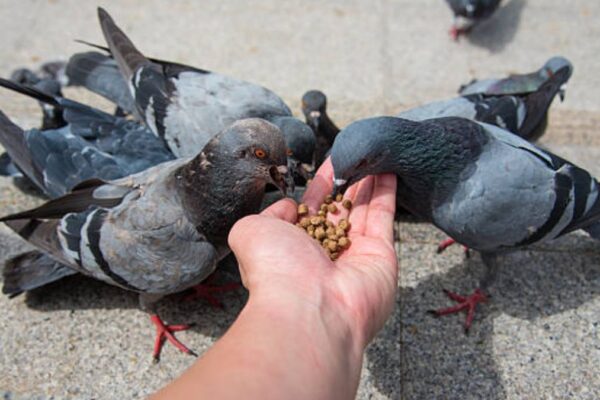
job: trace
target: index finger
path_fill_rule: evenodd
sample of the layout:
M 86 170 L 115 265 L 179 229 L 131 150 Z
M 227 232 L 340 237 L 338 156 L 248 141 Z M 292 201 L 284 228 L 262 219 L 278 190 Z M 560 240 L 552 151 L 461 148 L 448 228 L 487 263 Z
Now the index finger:
M 303 198 L 303 202 L 309 207 L 311 214 L 315 214 L 326 195 L 331 194 L 333 187 L 333 169 L 329 156 L 322 165 L 321 165 L 312 181 L 308 186 Z
M 294 200 L 289 198 L 283 198 L 270 206 L 261 212 L 261 215 L 269 216 L 284 220 L 292 223 L 296 221 L 297 217 L 297 206 Z
M 397 180 L 395 174 L 385 174 L 376 176 L 371 202 L 369 203 L 365 235 L 368 236 L 381 239 L 393 246 L 393 228 L 396 203 L 396 196 Z

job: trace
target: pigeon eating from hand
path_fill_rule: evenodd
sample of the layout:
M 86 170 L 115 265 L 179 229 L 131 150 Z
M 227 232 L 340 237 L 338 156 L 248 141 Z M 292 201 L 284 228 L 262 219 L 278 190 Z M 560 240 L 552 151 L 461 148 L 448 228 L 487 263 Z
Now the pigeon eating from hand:
M 198 155 L 166 162 L 139 173 L 116 180 L 104 182 L 98 179 L 82 183 L 67 195 L 50 201 L 35 209 L 7 216 L 0 219 L 22 237 L 42 251 L 53 260 L 76 271 L 119 287 L 139 293 L 141 307 L 151 314 L 151 320 L 158 330 L 153 356 L 157 360 L 165 338 L 184 353 L 193 353 L 173 336 L 173 332 L 186 329 L 185 325 L 167 326 L 156 313 L 154 304 L 163 296 L 182 291 L 200 283 L 214 271 L 218 261 L 228 253 L 227 238 L 230 229 L 237 220 L 259 210 L 267 184 L 272 184 L 285 192 L 287 185 L 286 145 L 279 129 L 263 119 L 246 119 L 236 122 L 209 141 Z M 7 287 L 17 292 L 26 286 L 28 276 L 14 277 L 10 283 L 19 282 L 21 286 L 12 284 Z M 5 294 L 12 294 L 4 284 Z M 15 161 L 28 160 L 15 157 Z
M 587 171 L 500 128 L 487 124 L 454 117 L 434 119 L 418 122 L 392 117 L 378 117 L 355 122 L 339 132 L 331 152 L 335 191 L 342 191 L 367 175 L 394 172 L 398 178 L 397 203 L 424 220 L 433 224 L 458 242 L 480 252 L 489 272 L 493 272 L 498 254 L 512 249 L 555 238 L 578 229 L 583 229 L 596 236 L 600 218 L 600 199 L 597 182 Z M 476 304 L 486 299 L 485 292 L 490 280 L 488 274 L 474 294 L 466 297 L 450 294 L 459 304 L 455 307 L 438 311 L 437 315 L 468 309 L 465 329 L 471 326 Z
M 327 98 L 325 94 L 318 90 L 310 90 L 305 93 L 302 98 L 302 111 L 305 117 L 306 123 L 312 128 L 316 138 L 316 142 L 313 161 L 315 170 L 319 168 L 328 155 L 329 151 L 332 146 L 336 136 L 340 130 L 336 125 L 329 117 L 327 113 Z
M 451 99 L 429 103 L 400 113 L 397 117 L 418 121 L 434 118 L 447 117 L 460 117 L 491 124 L 505 129 L 529 141 L 537 141 L 545 132 L 548 120 L 548 110 L 557 94 L 562 98 L 565 84 L 572 74 L 573 68 L 567 59 L 556 57 L 545 64 L 554 66 L 554 73 L 547 75 L 545 79 L 535 86 L 532 82 L 538 78 L 532 76 L 526 79 L 516 78 L 512 81 L 499 84 L 490 83 L 479 85 L 480 92 L 476 89 L 477 81 L 467 90 L 461 92 L 462 96 Z M 437 252 L 440 253 L 455 243 L 453 239 L 446 239 L 439 244 Z M 521 82 L 521 91 L 517 90 L 516 82 Z
M 502 0 L 446 0 L 447 3 L 453 11 L 454 17 L 454 23 L 450 31 L 450 35 L 454 40 L 458 40 L 459 36 L 468 33 L 482 20 L 489 18 L 496 10 Z M 460 19 L 464 19 L 464 23 L 460 24 Z

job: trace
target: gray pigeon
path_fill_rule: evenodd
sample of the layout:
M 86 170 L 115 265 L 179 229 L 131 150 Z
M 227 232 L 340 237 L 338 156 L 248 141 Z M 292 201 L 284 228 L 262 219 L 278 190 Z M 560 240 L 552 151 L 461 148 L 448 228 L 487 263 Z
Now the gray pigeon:
M 535 85 L 528 79 L 529 87 L 518 92 L 514 84 L 509 91 L 510 84 L 487 85 L 481 80 L 482 85 L 477 86 L 477 81 L 460 92 L 461 96 L 452 99 L 430 103 L 400 113 L 397 117 L 418 121 L 427 119 L 454 116 L 492 124 L 505 129 L 529 141 L 534 141 L 543 135 L 547 124 L 548 110 L 554 98 L 558 94 L 563 97 L 564 86 L 572 74 L 573 67 L 565 59 L 566 63 L 556 70 L 544 80 Z M 493 86 L 500 86 L 505 88 L 506 93 Z
M 314 146 L 314 135 L 308 126 L 292 116 L 291 111 L 279 96 L 264 87 L 208 71 L 180 64 L 150 59 L 137 50 L 131 41 L 119 28 L 105 10 L 99 7 L 98 12 L 101 26 L 112 56 L 115 60 L 135 101 L 136 112 L 157 135 L 164 139 L 169 149 L 178 157 L 190 156 L 198 152 L 215 134 L 239 119 L 255 117 L 266 119 L 280 128 L 285 138 L 289 148 L 290 167 L 296 168 L 302 163 L 311 163 Z
M 502 0 L 446 0 L 454 15 L 454 24 L 450 31 L 450 35 L 454 40 L 458 40 L 459 36 L 468 33 L 482 20 L 489 18 L 496 10 Z M 461 19 L 463 19 L 464 23 L 460 23 Z
M 306 123 L 312 128 L 316 138 L 316 142 L 313 159 L 314 167 L 317 170 L 329 154 L 328 153 L 333 144 L 335 137 L 340 130 L 336 125 L 329 117 L 327 113 L 327 98 L 325 94 L 318 90 L 310 90 L 305 93 L 302 98 L 302 111 L 305 117 Z
M 430 222 L 461 244 L 481 252 L 484 262 L 493 273 L 498 253 L 557 237 L 578 229 L 584 229 L 594 236 L 598 231 L 600 215 L 600 200 L 597 181 L 586 171 L 551 153 L 540 149 L 526 141 L 498 127 L 461 118 L 441 118 L 417 122 L 391 117 L 378 117 L 355 122 L 340 132 L 332 149 L 331 156 L 334 172 L 335 191 L 340 192 L 367 175 L 389 172 L 396 173 L 398 178 L 397 203 L 425 221 Z M 486 300 L 484 292 L 490 280 L 486 277 L 479 288 L 471 297 L 456 296 L 463 299 L 458 306 L 437 312 L 438 315 L 465 309 L 469 310 L 465 328 L 470 328 L 476 303 Z
M 244 216 L 258 211 L 268 182 L 285 191 L 287 178 L 286 145 L 278 127 L 260 119 L 245 119 L 235 123 L 213 138 L 198 155 L 167 162 L 134 175 L 108 182 L 96 180 L 85 182 L 68 195 L 52 200 L 37 208 L 1 218 L 14 231 L 63 266 L 113 285 L 139 293 L 141 307 L 151 313 L 157 334 L 154 357 L 158 359 L 164 338 L 186 353 L 192 353 L 172 335 L 173 331 L 182 330 L 184 326 L 168 326 L 156 315 L 155 304 L 163 296 L 184 290 L 200 283 L 214 271 L 218 261 L 228 253 L 227 236 L 232 225 Z M 22 276 L 4 285 L 4 292 L 9 295 L 27 288 L 27 278 Z
M 573 73 L 573 66 L 566 58 L 559 56 L 551 57 L 539 70 L 530 73 L 522 74 L 513 74 L 505 78 L 491 78 L 480 80 L 474 80 L 468 84 L 462 85 L 459 89 L 459 94 L 465 96 L 475 94 L 480 94 L 487 97 L 491 96 L 516 95 L 523 96 L 538 91 L 542 85 L 546 83 L 561 71 L 565 70 L 568 72 L 562 78 L 564 86 Z M 560 94 L 561 98 L 565 95 L 561 86 Z
M 11 169 L 23 174 L 32 181 L 34 186 L 48 197 L 55 198 L 66 194 L 75 186 L 88 179 L 112 180 L 136 173 L 163 162 L 174 159 L 173 154 L 164 146 L 164 142 L 146 127 L 140 123 L 111 115 L 83 104 L 55 95 L 49 95 L 37 89 L 28 87 L 0 78 L 0 86 L 34 98 L 51 108 L 59 110 L 66 124 L 58 129 L 49 128 L 35 129 L 24 131 L 13 123 L 0 111 L 0 142 L 17 165 Z

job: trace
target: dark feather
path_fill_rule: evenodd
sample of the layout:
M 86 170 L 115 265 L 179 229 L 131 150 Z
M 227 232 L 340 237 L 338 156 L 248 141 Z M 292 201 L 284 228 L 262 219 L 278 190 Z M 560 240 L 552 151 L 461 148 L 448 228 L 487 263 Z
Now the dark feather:
M 19 255 L 8 260 L 5 265 L 3 272 L 3 285 L 2 292 L 11 298 L 16 296 L 23 292 L 35 289 L 66 277 L 77 273 L 77 271 L 65 266 L 46 255 L 37 251 L 31 251 Z
M 109 208 L 117 205 L 121 202 L 123 197 L 108 197 L 98 198 L 94 197 L 94 191 L 100 186 L 92 186 L 95 184 L 101 184 L 100 180 L 88 182 L 84 189 L 78 190 L 56 199 L 50 200 L 44 204 L 36 208 L 10 215 L 0 218 L 0 222 L 15 220 L 32 219 L 56 219 L 61 218 L 69 213 L 82 212 L 93 206 Z M 123 187 L 122 195 L 124 196 L 129 190 Z
M 141 67 L 150 65 L 151 63 L 135 46 L 115 23 L 112 18 L 103 8 L 98 7 L 98 16 L 104 37 L 108 44 L 112 55 L 127 80 L 132 79 L 134 73 Z
M 1 110 L 0 113 L 0 142 L 10 156 L 13 162 L 40 188 L 44 187 L 43 173 L 36 166 L 26 140 L 24 131 L 19 127 L 11 122 Z

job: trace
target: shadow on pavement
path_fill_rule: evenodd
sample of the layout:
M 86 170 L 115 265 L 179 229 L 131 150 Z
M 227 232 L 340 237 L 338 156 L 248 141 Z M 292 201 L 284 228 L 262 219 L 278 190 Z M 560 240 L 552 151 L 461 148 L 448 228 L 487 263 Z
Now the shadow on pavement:
M 439 318 L 426 314 L 428 310 L 452 305 L 441 290 L 445 288 L 464 294 L 471 293 L 483 272 L 483 266 L 478 255 L 458 263 L 441 273 L 434 273 L 421 280 L 413 287 L 401 287 L 395 311 L 385 328 L 367 351 L 368 367 L 377 389 L 391 398 L 441 398 L 458 399 L 471 398 L 502 399 L 506 397 L 501 376 L 496 365 L 493 344 L 494 321 L 496 316 L 507 314 L 520 319 L 535 320 L 576 308 L 600 295 L 600 254 L 597 241 L 578 235 L 570 235 L 564 238 L 534 249 L 511 253 L 502 258 L 497 278 L 490 289 L 492 301 L 478 307 L 473 326 L 467 336 L 463 330 L 465 313 Z M 403 245 L 402 268 L 417 268 L 429 259 L 424 251 L 434 251 L 435 245 Z M 443 265 L 443 255 L 433 257 L 433 263 Z
M 27 306 L 38 311 L 50 312 L 58 310 L 119 309 L 129 309 L 133 312 L 142 312 L 139 306 L 137 294 L 82 275 L 74 275 L 24 294 Z M 158 305 L 158 312 L 162 319 L 171 324 L 194 324 L 191 330 L 216 338 L 222 336 L 233 322 L 243 307 L 247 299 L 246 289 L 241 288 L 221 295 L 216 293 L 215 297 L 223 303 L 223 309 L 211 306 L 205 299 L 197 299 L 189 301 L 184 300 L 186 292 L 171 295 L 161 299 Z M 228 273 L 217 273 L 214 284 L 232 282 L 232 276 Z M 154 329 L 148 320 L 148 335 L 150 336 Z

